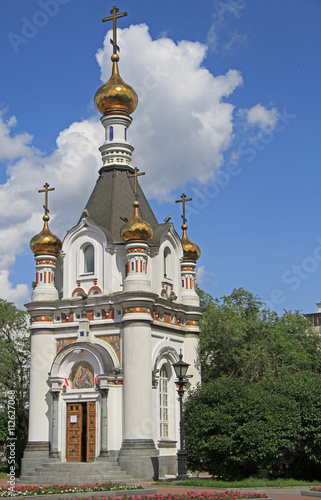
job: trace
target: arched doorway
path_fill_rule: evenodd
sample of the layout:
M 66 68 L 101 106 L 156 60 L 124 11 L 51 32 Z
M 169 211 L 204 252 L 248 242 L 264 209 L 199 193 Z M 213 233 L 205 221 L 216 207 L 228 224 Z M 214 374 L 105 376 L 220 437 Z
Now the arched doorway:
M 108 453 L 107 416 L 108 377 L 113 377 L 115 369 L 118 365 L 118 361 L 108 347 L 86 342 L 74 342 L 61 350 L 57 355 L 53 363 L 50 374 L 51 391 L 52 397 L 50 427 L 51 456 L 60 457 L 62 461 L 85 462 L 93 461 L 99 454 Z

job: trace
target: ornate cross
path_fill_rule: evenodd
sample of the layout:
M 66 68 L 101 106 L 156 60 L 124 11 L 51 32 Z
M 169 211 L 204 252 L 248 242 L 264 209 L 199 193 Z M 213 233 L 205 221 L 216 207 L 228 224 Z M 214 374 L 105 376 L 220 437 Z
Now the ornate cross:
M 181 215 L 182 219 L 183 219 L 183 223 L 186 224 L 187 221 L 185 211 L 185 203 L 189 201 L 192 201 L 192 198 L 186 198 L 186 195 L 183 193 L 181 196 L 182 199 L 174 201 L 177 203 L 182 202 L 183 206 L 183 215 Z
M 135 173 L 133 174 L 128 175 L 128 177 L 135 177 L 135 196 L 137 196 L 137 177 L 140 176 L 145 175 L 145 173 L 137 173 L 140 171 L 136 168 L 138 167 L 135 167 Z
M 117 44 L 116 22 L 117 19 L 121 17 L 127 16 L 127 12 L 125 12 L 118 14 L 119 10 L 116 6 L 113 6 L 113 9 L 109 12 L 113 15 L 102 19 L 102 22 L 107 22 L 105 21 L 113 20 L 113 39 L 110 39 L 110 42 L 113 46 L 113 53 L 115 54 L 120 50 Z
M 49 184 L 47 182 L 43 187 L 45 188 L 37 191 L 40 193 L 45 192 L 45 205 L 43 207 L 45 210 L 45 214 L 46 216 L 49 212 L 48 205 L 48 192 L 51 191 L 55 190 L 55 188 L 49 188 Z

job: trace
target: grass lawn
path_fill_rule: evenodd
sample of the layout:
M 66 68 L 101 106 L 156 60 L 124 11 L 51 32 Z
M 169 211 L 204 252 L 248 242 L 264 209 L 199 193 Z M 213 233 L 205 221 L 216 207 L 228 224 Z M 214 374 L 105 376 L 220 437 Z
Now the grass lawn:
M 175 485 L 199 487 L 210 488 L 208 487 L 225 489 L 234 488 L 248 488 L 271 487 L 276 487 L 280 488 L 287 487 L 291 487 L 312 486 L 321 484 L 321 481 L 310 481 L 287 479 L 278 479 L 272 480 L 260 478 L 250 478 L 239 481 L 224 481 L 216 479 L 204 479 L 192 478 L 184 481 L 165 481 L 154 484 L 165 485 Z

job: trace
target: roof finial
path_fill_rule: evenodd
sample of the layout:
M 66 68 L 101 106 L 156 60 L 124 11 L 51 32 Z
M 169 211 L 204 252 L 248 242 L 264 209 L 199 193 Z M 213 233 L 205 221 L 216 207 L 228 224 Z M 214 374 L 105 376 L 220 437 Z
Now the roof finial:
M 102 19 L 102 22 L 107 22 L 105 21 L 113 20 L 113 39 L 110 39 L 110 42 L 113 46 L 113 54 L 117 54 L 117 50 L 119 53 L 120 49 L 117 43 L 117 31 L 116 20 L 121 17 L 127 16 L 127 12 L 122 13 L 118 14 L 119 10 L 120 9 L 113 5 L 113 9 L 109 12 L 113 15 Z
M 187 220 L 186 218 L 185 207 L 185 203 L 188 201 L 192 201 L 192 198 L 186 198 L 186 195 L 183 193 L 180 200 L 176 200 L 175 202 L 177 203 L 182 202 L 183 206 L 183 215 L 181 215 L 181 216 L 183 220 L 183 225 L 186 225 Z
M 134 186 L 135 197 L 137 198 L 138 194 L 137 196 L 137 177 L 140 176 L 145 175 L 145 172 L 139 173 L 138 174 L 139 170 L 136 166 L 135 169 L 135 173 L 133 174 L 128 175 L 128 177 L 134 177 L 135 179 L 135 188 Z
M 35 255 L 46 254 L 54 255 L 58 255 L 59 251 L 61 250 L 62 244 L 59 238 L 49 231 L 48 222 L 50 218 L 48 214 L 49 211 L 48 206 L 48 192 L 56 189 L 54 188 L 49 188 L 49 184 L 45 182 L 44 189 L 38 190 L 39 193 L 45 193 L 45 203 L 43 207 L 45 211 L 45 215 L 43 216 L 44 226 L 41 232 L 37 235 L 32 238 L 30 242 L 30 247 L 32 251 Z
M 136 108 L 138 103 L 138 98 L 135 90 L 123 81 L 120 76 L 118 67 L 119 55 L 116 53 L 120 50 L 117 44 L 117 37 L 116 22 L 118 18 L 127 16 L 127 12 L 125 12 L 118 14 L 119 10 L 115 5 L 111 11 L 110 11 L 112 15 L 102 19 L 103 22 L 111 20 L 113 21 L 113 37 L 110 41 L 113 47 L 113 53 L 111 56 L 111 60 L 113 64 L 111 78 L 103 85 L 98 89 L 95 95 L 95 104 L 99 112 L 100 112 L 104 115 L 118 113 L 130 115 Z
M 186 198 L 186 195 L 183 193 L 180 200 L 174 201 L 177 203 L 182 202 L 183 206 L 183 215 L 181 215 L 182 219 L 183 219 L 183 223 L 181 227 L 183 231 L 183 235 L 181 240 L 183 248 L 183 261 L 192 261 L 196 262 L 196 261 L 200 256 L 200 250 L 198 246 L 194 243 L 189 240 L 187 236 L 187 231 L 186 233 L 188 227 L 186 223 L 187 222 L 185 209 L 185 205 L 187 201 L 192 201 L 192 198 Z
M 45 182 L 44 189 L 38 190 L 39 193 L 45 192 L 45 203 L 43 206 L 43 207 L 45 211 L 45 216 L 47 216 L 49 212 L 48 205 L 48 192 L 51 191 L 55 190 L 55 188 L 50 188 L 49 190 L 49 184 Z

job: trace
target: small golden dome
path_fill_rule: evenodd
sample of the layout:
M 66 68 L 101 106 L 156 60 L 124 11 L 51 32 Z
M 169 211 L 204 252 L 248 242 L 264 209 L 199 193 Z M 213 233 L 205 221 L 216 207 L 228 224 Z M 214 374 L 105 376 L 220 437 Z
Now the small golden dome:
M 50 231 L 48 226 L 48 222 L 50 218 L 48 215 L 44 215 L 43 218 L 44 222 L 44 226 L 42 231 L 37 235 L 32 238 L 30 242 L 30 247 L 33 253 L 36 255 L 44 254 L 57 255 L 62 248 L 62 244 L 59 238 Z
M 186 231 L 188 227 L 185 223 L 181 227 L 183 231 L 183 235 L 181 240 L 183 248 L 183 252 L 184 256 L 183 259 L 185 261 L 197 261 L 199 258 L 201 254 L 200 248 L 196 244 L 192 242 L 188 239 Z
M 123 81 L 119 74 L 118 65 L 119 56 L 117 54 L 113 54 L 111 58 L 113 62 L 113 67 L 112 74 L 109 80 L 97 90 L 94 100 L 96 108 L 102 115 L 110 113 L 123 112 L 130 114 L 136 109 L 138 102 L 138 98 L 134 89 Z
M 121 238 L 126 242 L 133 240 L 140 241 L 138 240 L 149 241 L 153 236 L 153 230 L 150 224 L 145 221 L 139 217 L 138 212 L 139 202 L 134 200 L 133 204 L 135 212 L 133 217 L 121 227 L 120 232 Z

